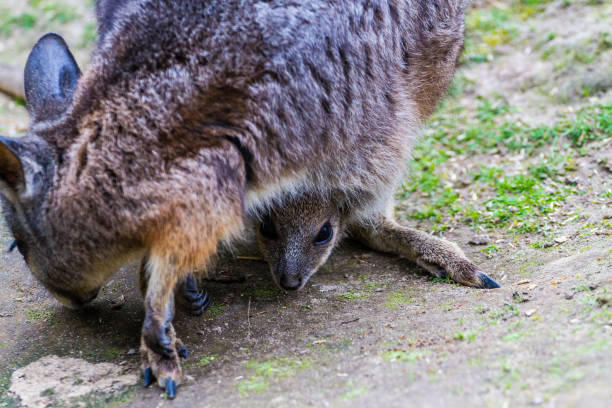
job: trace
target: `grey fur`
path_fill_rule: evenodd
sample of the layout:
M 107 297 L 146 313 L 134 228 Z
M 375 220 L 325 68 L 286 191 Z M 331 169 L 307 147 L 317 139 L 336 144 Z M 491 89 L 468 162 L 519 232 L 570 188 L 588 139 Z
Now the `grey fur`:
M 33 274 L 63 302 L 77 306 L 91 299 L 102 284 L 125 260 L 144 255 L 142 274 L 146 313 L 142 338 L 143 368 L 151 368 L 160 385 L 172 388 L 182 378 L 176 350 L 180 345 L 172 327 L 174 287 L 195 266 L 207 264 L 220 241 L 230 240 L 242 230 L 244 217 L 272 208 L 282 195 L 295 196 L 312 193 L 329 199 L 338 196 L 352 207 L 354 217 L 364 220 L 377 218 L 399 179 L 418 127 L 433 109 L 451 79 L 462 44 L 465 1 L 433 0 L 316 0 L 307 2 L 284 0 L 134 0 L 122 2 L 108 0 L 98 6 L 102 34 L 96 50 L 75 89 L 52 68 L 33 71 L 26 93 L 32 121 L 27 138 L 0 144 L 0 176 L 7 221 Z M 37 55 L 54 48 L 54 61 L 72 73 L 79 72 L 59 37 L 44 37 L 32 53 L 32 66 L 40 66 Z M 48 84 L 61 84 L 61 100 L 49 107 L 36 101 L 51 101 Z

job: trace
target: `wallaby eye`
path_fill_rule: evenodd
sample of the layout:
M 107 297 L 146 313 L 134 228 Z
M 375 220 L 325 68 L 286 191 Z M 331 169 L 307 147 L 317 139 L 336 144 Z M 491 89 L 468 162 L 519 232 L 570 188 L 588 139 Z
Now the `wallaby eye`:
M 274 224 L 270 218 L 271 217 L 265 217 L 261 223 L 260 226 L 260 231 L 261 235 L 268 239 L 269 239 L 273 240 L 278 239 L 278 234 L 275 228 Z
M 333 229 L 331 224 L 328 220 L 322 227 L 313 241 L 314 245 L 323 245 L 329 242 L 331 239 L 333 235 Z

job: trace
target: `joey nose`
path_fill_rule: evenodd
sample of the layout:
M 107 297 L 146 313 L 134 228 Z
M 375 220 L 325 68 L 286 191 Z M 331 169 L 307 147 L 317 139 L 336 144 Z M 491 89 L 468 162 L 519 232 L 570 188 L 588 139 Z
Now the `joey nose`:
M 280 281 L 280 285 L 283 289 L 288 290 L 296 290 L 301 286 L 302 282 L 301 277 L 289 276 L 285 274 L 281 277 Z

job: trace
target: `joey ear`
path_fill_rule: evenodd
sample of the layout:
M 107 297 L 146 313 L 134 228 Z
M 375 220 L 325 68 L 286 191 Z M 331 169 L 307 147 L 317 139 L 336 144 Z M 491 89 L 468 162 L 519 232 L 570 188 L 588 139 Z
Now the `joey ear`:
M 16 140 L 0 136 L 0 192 L 8 199 L 13 202 L 15 202 L 17 192 L 23 189 L 25 184 L 25 179 L 23 166 L 21 161 L 16 152 L 19 142 Z
M 31 51 L 25 66 L 24 79 L 25 92 L 28 110 L 33 121 L 54 119 L 64 112 L 70 104 L 81 73 L 75 60 L 63 38 L 57 34 L 49 33 L 40 38 Z

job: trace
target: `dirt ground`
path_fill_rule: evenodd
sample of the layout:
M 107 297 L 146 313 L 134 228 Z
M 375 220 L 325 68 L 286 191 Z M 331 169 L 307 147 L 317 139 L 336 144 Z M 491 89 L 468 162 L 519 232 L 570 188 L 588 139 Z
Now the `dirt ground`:
M 0 406 L 266 407 L 475 406 L 609 407 L 612 403 L 612 174 L 612 121 L 609 108 L 612 97 L 612 4 L 604 1 L 476 1 L 468 17 L 468 44 L 454 89 L 424 132 L 423 141 L 415 151 L 415 170 L 398 193 L 397 217 L 402 223 L 439 234 L 459 244 L 469 256 L 503 286 L 499 290 L 478 290 L 435 279 L 409 262 L 373 251 L 347 240 L 303 291 L 289 295 L 276 289 L 254 246 L 248 243 L 220 256 L 213 279 L 203 282 L 214 302 L 201 318 L 177 313 L 175 329 L 191 352 L 183 367 L 187 377 L 174 401 L 166 400 L 161 389 L 145 389 L 133 380 L 139 375 L 138 345 L 143 311 L 134 264 L 125 267 L 107 283 L 94 303 L 80 312 L 61 307 L 33 278 L 17 251 L 7 252 L 13 238 L 3 225 L 0 230 Z M 29 47 L 41 33 L 53 30 L 65 35 L 83 66 L 93 43 L 91 2 L 38 0 L 12 7 L 0 5 L 0 62 L 23 65 Z M 546 125 L 562 138 L 574 137 L 563 123 L 577 124 L 581 109 L 597 109 L 597 124 L 578 135 L 590 141 L 515 149 L 487 139 L 471 151 L 465 141 L 472 126 L 480 136 L 509 122 L 522 124 L 516 133 Z M 0 95 L 0 133 L 16 137 L 27 129 L 27 113 L 22 103 Z M 512 190 L 503 176 L 534 180 L 528 189 Z M 501 169 L 492 181 L 482 177 L 484 165 Z M 479 234 L 489 235 L 484 246 L 468 243 Z M 431 205 L 450 191 L 454 199 Z

